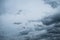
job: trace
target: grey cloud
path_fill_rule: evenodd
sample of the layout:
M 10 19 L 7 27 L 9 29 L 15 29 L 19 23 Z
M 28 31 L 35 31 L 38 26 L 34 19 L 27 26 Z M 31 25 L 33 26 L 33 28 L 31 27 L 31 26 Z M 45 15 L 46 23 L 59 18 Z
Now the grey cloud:
M 44 35 L 46 36 L 53 37 L 49 40 L 60 40 L 60 13 L 57 13 L 48 17 L 44 18 L 42 22 L 43 22 L 43 24 L 48 26 L 51 25 L 54 26 L 50 29 L 46 31 L 48 31 L 48 35 Z M 55 25 L 52 25 L 53 24 Z M 51 27 L 52 26 L 50 26 L 50 27 Z M 59 37 L 59 38 L 58 39 L 58 37 Z
M 60 24 L 59 23 L 60 23 L 60 13 L 57 13 L 53 15 L 51 15 L 42 19 L 42 20 L 38 20 L 36 21 L 36 20 L 29 20 L 28 24 L 26 26 L 29 25 L 30 27 L 32 27 L 30 30 L 28 27 L 26 30 L 24 30 L 26 28 L 22 29 L 22 31 L 20 29 L 17 35 L 10 36 L 8 35 L 8 37 L 6 38 L 6 40 L 54 40 L 52 38 L 50 38 L 52 34 L 49 33 L 60 32 L 59 30 L 60 30 L 59 28 L 56 27 L 60 27 Z M 51 7 L 55 8 L 58 7 L 59 4 L 56 1 L 46 1 L 46 3 L 47 3 L 52 6 Z M 40 24 L 37 24 L 36 26 L 34 26 L 34 29 L 33 26 L 30 26 L 30 23 L 35 22 L 36 23 L 37 22 L 38 23 L 38 22 L 42 22 L 44 24 L 40 25 Z M 3 39 L 4 38 L 4 35 L 1 36 L 0 34 L 0 38 L 1 38 L 1 40 L 5 40 L 5 39 Z M 13 24 L 23 24 L 19 22 Z M 54 25 L 52 25 L 53 23 Z M 31 24 L 34 25 L 34 24 Z M 29 22 L 31 22 L 29 23 Z M 5 37 L 7 37 L 5 36 Z M 9 26 L 10 26 L 10 25 Z M 19 26 L 20 27 L 20 26 Z M 25 27 L 25 26 L 24 26 Z M 1 29 L 0 29 L 1 30 Z M 11 37 L 11 38 L 10 38 Z
M 53 15 L 47 17 L 42 20 L 43 24 L 50 25 L 51 24 L 60 22 L 60 13 L 57 13 Z
M 4 3 L 5 5 L 5 0 L 0 0 L 0 15 L 4 14 L 5 12 L 5 8 Z
M 58 1 L 59 0 L 55 1 L 57 0 L 44 0 L 46 4 L 52 5 L 50 6 L 53 8 L 57 8 L 60 4 Z

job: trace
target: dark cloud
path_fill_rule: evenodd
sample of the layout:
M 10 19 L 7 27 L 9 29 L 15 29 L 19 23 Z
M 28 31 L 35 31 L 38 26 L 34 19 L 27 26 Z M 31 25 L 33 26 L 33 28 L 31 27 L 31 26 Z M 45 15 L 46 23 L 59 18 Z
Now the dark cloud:
M 57 8 L 60 4 L 60 3 L 59 3 L 55 0 L 44 0 L 45 3 L 51 5 L 52 8 Z
M 24 30 L 18 33 L 20 34 L 18 36 L 24 35 L 28 35 L 28 33 L 32 30 Z
M 34 29 L 35 31 L 32 32 L 31 30 L 28 32 L 28 31 L 25 31 L 25 32 L 23 31 L 21 32 L 21 36 L 20 37 L 22 37 L 21 40 L 23 39 L 23 40 L 43 40 L 44 39 L 44 40 L 54 40 L 54 39 L 57 40 L 57 39 L 60 39 L 56 37 L 57 36 L 59 37 L 59 35 L 58 34 L 60 34 L 60 28 L 59 27 L 60 27 L 60 16 L 59 15 L 60 15 L 60 13 L 57 13 L 58 14 L 50 15 L 51 16 L 45 17 L 44 19 L 41 20 L 43 22 L 43 25 L 37 25 L 37 26 L 36 25 Z M 45 30 L 44 32 L 43 30 Z M 24 36 L 22 37 L 22 35 Z M 24 34 L 27 33 L 27 34 Z M 39 22 L 37 21 L 37 22 Z M 53 25 L 53 24 L 55 24 Z M 46 32 L 46 31 L 48 31 Z M 51 38 L 51 37 L 53 37 Z M 55 36 L 55 37 L 54 36 Z M 56 37 L 56 38 L 55 38 Z M 19 39 L 20 39 L 20 38 Z M 24 39 L 23 38 L 24 38 Z
M 49 27 L 49 25 L 52 25 L 53 27 L 50 29 L 47 30 L 48 31 L 48 35 L 45 35 L 45 38 L 46 36 L 49 36 L 51 39 L 50 40 L 60 40 L 60 13 L 56 13 L 56 14 L 49 16 L 43 19 L 42 21 L 44 25 L 47 25 Z M 54 24 L 53 26 L 52 24 Z M 44 35 L 43 36 L 44 37 Z M 51 26 L 50 27 L 51 27 Z M 52 37 L 52 38 L 51 38 Z
M 60 21 L 60 13 L 55 13 L 57 14 L 51 15 L 47 17 L 42 20 L 43 24 L 48 25 L 55 23 L 59 23 Z

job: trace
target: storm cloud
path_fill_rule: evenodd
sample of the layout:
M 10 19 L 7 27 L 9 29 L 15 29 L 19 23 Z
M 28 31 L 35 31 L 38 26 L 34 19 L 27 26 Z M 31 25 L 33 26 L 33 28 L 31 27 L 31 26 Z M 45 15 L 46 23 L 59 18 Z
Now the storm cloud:
M 56 33 L 60 34 L 60 30 L 59 32 L 60 28 L 59 29 L 60 25 L 60 10 L 59 12 L 60 8 L 60 1 L 58 0 L 28 0 L 30 1 L 26 0 L 4 0 L 6 1 L 2 0 L 0 1 L 1 3 L 1 8 L 0 6 L 1 10 L 0 8 L 1 12 L 0 10 L 1 13 L 0 14 L 3 14 L 1 15 L 0 16 L 0 20 L 1 18 L 0 23 L 0 40 L 59 40 L 60 36 L 59 38 L 55 37 L 55 38 L 53 37 L 54 35 L 57 36 L 54 34 L 58 34 Z M 2 11 L 3 10 L 5 11 Z

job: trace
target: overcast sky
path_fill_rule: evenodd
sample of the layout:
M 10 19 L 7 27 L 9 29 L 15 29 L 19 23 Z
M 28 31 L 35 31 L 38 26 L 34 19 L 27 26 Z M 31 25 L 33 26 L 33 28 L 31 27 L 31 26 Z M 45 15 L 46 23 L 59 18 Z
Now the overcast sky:
M 0 12 L 2 12 L 2 15 L 0 16 L 1 20 L 0 21 L 1 23 L 0 24 L 4 25 L 2 27 L 2 28 L 7 34 L 8 35 L 12 35 L 18 32 L 19 30 L 20 32 L 21 27 L 25 26 L 26 27 L 25 23 L 26 24 L 27 23 L 29 27 L 32 27 L 34 24 L 35 23 L 29 24 L 28 21 L 31 20 L 37 20 L 45 17 L 49 15 L 54 15 L 52 14 L 56 13 L 59 8 L 60 7 L 54 8 L 50 5 L 52 4 L 47 3 L 49 2 L 51 1 L 46 1 L 48 2 L 46 3 L 42 0 L 4 0 L 6 1 L 3 0 L 1 3 L 1 8 L 0 6 L 1 10 L 0 8 L 1 11 Z M 16 22 L 21 22 L 23 24 L 21 25 L 17 25 L 13 24 Z M 20 11 L 18 10 L 22 10 L 20 14 L 16 14 Z M 35 24 L 40 24 L 41 23 L 37 23 Z

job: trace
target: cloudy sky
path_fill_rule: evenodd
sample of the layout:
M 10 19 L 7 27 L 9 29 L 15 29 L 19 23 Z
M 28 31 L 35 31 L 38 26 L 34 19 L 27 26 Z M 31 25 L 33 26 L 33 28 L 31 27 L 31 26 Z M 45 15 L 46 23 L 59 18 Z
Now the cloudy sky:
M 59 5 L 60 5 L 60 1 L 59 0 L 2 0 L 0 2 L 1 3 L 1 7 L 0 7 L 1 8 L 0 11 L 1 13 L 0 13 L 0 18 L 1 20 L 0 20 L 0 23 L 1 25 L 0 26 L 2 27 L 2 30 L 5 32 L 5 36 L 9 36 L 9 37 L 13 35 L 17 35 L 20 32 L 20 30 L 22 30 L 22 32 L 25 31 L 25 32 L 31 32 L 31 33 L 28 34 L 28 36 L 31 35 L 31 33 L 32 33 L 32 36 L 34 34 L 34 36 L 39 35 L 39 34 L 46 33 L 47 31 L 45 30 L 46 28 L 43 30 L 39 32 L 38 31 L 35 31 L 35 29 L 34 29 L 37 24 L 39 25 L 39 24 L 44 26 L 46 26 L 42 24 L 42 22 L 40 22 L 38 23 L 38 22 L 33 22 L 31 23 L 29 22 L 29 20 L 40 20 L 46 17 L 48 17 L 49 18 L 48 20 L 49 20 L 50 23 L 51 20 L 50 19 L 53 19 L 54 17 L 50 18 L 48 16 L 56 14 L 56 13 L 60 13 L 59 10 L 60 10 L 60 6 Z M 24 38 L 25 35 L 23 37 L 21 36 L 22 38 Z M 31 32 L 31 28 L 33 32 Z M 26 29 L 24 30 L 25 27 L 26 27 Z M 38 32 L 38 34 L 35 33 Z M 21 40 L 24 40 L 24 39 L 21 39 Z M 42 32 L 42 33 L 39 33 Z M 19 40 L 19 37 L 18 37 Z M 29 27 L 27 28 L 27 27 Z M 28 29 L 28 28 L 30 28 Z M 60 15 L 60 14 L 59 14 Z M 45 21 L 46 22 L 46 21 Z M 41 28 L 40 28 L 41 29 Z

